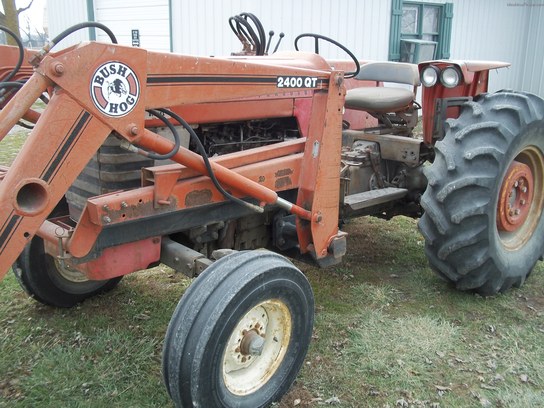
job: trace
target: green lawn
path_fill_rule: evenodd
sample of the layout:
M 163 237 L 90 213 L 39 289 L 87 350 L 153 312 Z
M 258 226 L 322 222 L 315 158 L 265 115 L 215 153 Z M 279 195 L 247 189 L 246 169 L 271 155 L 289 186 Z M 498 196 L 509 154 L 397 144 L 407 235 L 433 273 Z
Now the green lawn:
M 324 270 L 297 264 L 309 277 L 316 295 L 316 326 L 308 357 L 293 389 L 278 405 L 282 407 L 315 407 L 330 404 L 339 407 L 539 407 L 544 405 L 544 269 L 541 262 L 523 287 L 492 298 L 456 292 L 429 271 L 423 252 L 423 240 L 418 232 L 415 220 L 398 217 L 388 222 L 371 218 L 353 221 L 344 228 L 349 233 L 348 254 L 340 267 Z M 171 407 L 161 377 L 161 347 L 168 322 L 177 302 L 191 281 L 163 267 L 126 276 L 117 289 L 108 294 L 89 300 L 69 311 L 42 306 L 25 295 L 10 272 L 0 285 L 0 407 Z M 25 137 L 21 132 L 8 136 L 0 145 L 0 164 L 9 164 Z
M 432 274 L 427 267 L 415 221 L 399 217 L 389 222 L 368 218 L 352 222 L 346 229 L 350 234 L 349 253 L 342 266 L 331 270 L 321 270 L 301 264 L 297 265 L 310 277 L 316 296 L 316 326 L 309 355 L 294 388 L 283 400 L 279 406 L 319 406 L 327 401 L 341 407 L 421 406 L 426 407 L 539 407 L 544 399 L 544 326 L 543 267 L 540 263 L 524 287 L 493 298 L 486 298 L 454 291 Z M 98 407 L 102 406 L 133 407 L 171 406 L 160 376 L 160 360 L 163 337 L 172 311 L 190 281 L 166 268 L 156 268 L 126 277 L 116 290 L 67 311 L 39 305 L 24 294 L 10 273 L 0 284 L 0 397 L 0 406 L 27 407 Z

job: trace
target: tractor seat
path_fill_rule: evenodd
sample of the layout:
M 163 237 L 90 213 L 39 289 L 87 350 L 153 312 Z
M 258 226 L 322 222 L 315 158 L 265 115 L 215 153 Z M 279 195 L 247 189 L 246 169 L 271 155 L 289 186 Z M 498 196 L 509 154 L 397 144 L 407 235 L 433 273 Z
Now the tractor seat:
M 419 75 L 417 65 L 413 64 L 392 62 L 371 62 L 361 66 L 361 70 L 355 78 L 359 80 L 382 82 L 405 84 L 412 85 L 414 90 L 396 87 L 365 87 L 355 88 L 347 91 L 345 102 L 345 108 L 370 112 L 396 112 L 404 109 L 415 99 L 416 87 L 420 85 Z
M 380 87 L 362 87 L 347 91 L 345 102 L 345 107 L 349 109 L 367 111 L 394 112 L 407 106 L 414 98 L 414 94 L 412 91 L 402 88 Z

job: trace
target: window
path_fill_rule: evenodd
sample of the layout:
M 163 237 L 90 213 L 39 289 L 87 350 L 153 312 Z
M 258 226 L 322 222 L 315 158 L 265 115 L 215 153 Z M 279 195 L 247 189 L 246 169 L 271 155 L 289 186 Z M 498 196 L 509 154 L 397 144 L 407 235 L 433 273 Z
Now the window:
M 453 15 L 453 3 L 438 4 L 398 0 L 392 0 L 392 14 L 389 53 L 389 60 L 417 63 L 421 61 L 435 59 L 449 59 L 451 32 L 451 23 Z

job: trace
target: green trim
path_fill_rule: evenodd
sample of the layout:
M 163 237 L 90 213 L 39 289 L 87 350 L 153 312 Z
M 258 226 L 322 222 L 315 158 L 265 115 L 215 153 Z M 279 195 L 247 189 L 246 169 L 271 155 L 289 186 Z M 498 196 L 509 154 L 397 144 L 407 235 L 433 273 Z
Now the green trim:
M 403 0 L 392 0 L 392 12 L 390 28 L 389 51 L 389 60 L 396 61 L 400 60 L 400 48 L 401 28 L 402 12 Z
M 94 8 L 94 0 L 86 0 L 87 8 L 87 17 L 88 21 L 95 21 Z M 89 39 L 92 41 L 96 41 L 96 30 L 94 27 L 89 29 Z
M 440 41 L 438 45 L 438 57 L 444 59 L 449 59 L 450 57 L 451 34 L 452 30 L 453 8 L 453 3 L 445 3 L 443 11 L 443 16 L 441 20 L 441 23 L 439 35 Z
M 170 52 L 173 52 L 173 26 L 172 7 L 172 0 L 169 0 L 169 32 L 170 48 Z
M 389 60 L 394 61 L 400 61 L 400 49 L 401 39 L 406 38 L 421 39 L 422 33 L 422 18 L 418 18 L 418 34 L 410 35 L 402 35 L 402 18 L 404 5 L 414 5 L 420 7 L 420 11 L 425 7 L 439 7 L 439 30 L 437 34 L 438 40 L 435 59 L 446 59 L 450 58 L 451 33 L 452 29 L 453 9 L 453 3 L 440 3 L 417 1 L 392 0 L 391 7 L 391 20 L 389 44 Z

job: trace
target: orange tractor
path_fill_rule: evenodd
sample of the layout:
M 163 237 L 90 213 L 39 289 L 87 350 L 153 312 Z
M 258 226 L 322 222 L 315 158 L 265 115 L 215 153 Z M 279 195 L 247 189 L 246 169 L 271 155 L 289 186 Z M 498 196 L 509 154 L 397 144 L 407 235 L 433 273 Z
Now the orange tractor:
M 315 43 L 315 52 L 278 52 L 267 55 L 270 44 L 256 18 L 247 12 L 231 20 L 231 26 L 244 44 L 243 54 L 226 58 L 208 58 L 153 52 L 118 45 L 111 31 L 112 44 L 90 42 L 52 53 L 50 47 L 75 30 L 91 26 L 108 30 L 98 23 L 84 23 L 62 33 L 38 53 L 3 45 L 0 52 L 9 63 L 0 68 L 0 140 L 23 118 L 35 125 L 11 167 L 0 169 L 0 278 L 11 268 L 24 289 L 39 302 L 66 308 L 116 286 L 122 276 L 163 263 L 196 279 L 180 300 L 167 330 L 163 352 L 163 377 L 170 397 L 180 407 L 264 407 L 279 399 L 292 384 L 304 360 L 312 334 L 314 301 L 311 287 L 302 273 L 281 253 L 325 267 L 339 263 L 346 251 L 347 234 L 340 229 L 344 219 L 366 215 L 390 218 L 400 214 L 418 218 L 431 268 L 458 288 L 490 295 L 521 284 L 544 253 L 544 191 L 544 101 L 535 95 L 510 91 L 487 94 L 488 70 L 509 65 L 497 62 L 431 61 L 418 65 L 390 62 L 361 63 L 344 46 L 317 34 L 302 34 L 295 42 L 295 49 L 306 36 Z M 319 41 L 329 41 L 346 51 L 353 61 L 327 61 L 318 54 Z M 414 96 L 422 84 L 423 138 L 413 136 L 420 107 Z M 48 102 L 42 114 L 32 110 L 33 102 L 47 95 Z M 401 83 L 404 87 L 381 86 L 385 83 Z M 32 64 L 21 64 L 26 53 Z

